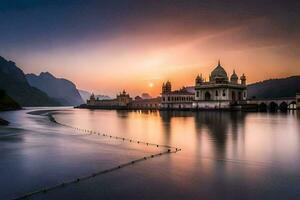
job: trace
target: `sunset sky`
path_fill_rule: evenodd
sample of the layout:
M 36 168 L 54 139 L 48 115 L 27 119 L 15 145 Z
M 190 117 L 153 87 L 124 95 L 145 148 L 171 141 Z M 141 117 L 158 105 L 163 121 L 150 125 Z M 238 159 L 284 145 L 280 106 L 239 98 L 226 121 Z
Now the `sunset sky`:
M 0 2 L 0 55 L 15 62 L 27 73 L 39 73 L 43 71 L 48 71 L 59 77 L 67 78 L 76 84 L 77 88 L 113 96 L 123 88 L 135 95 L 145 92 L 155 95 L 159 94 L 162 82 L 170 80 L 173 84 L 175 90 L 183 85 L 192 85 L 196 75 L 202 73 L 206 78 L 216 65 L 219 58 L 230 76 L 234 68 L 239 75 L 245 73 L 249 83 L 271 78 L 284 77 L 292 75 L 300 75 L 300 1 L 284 0 L 254 0 L 250 1 L 234 0 L 180 0 L 110 0 L 105 1 L 73 0 L 53 0 L 49 1 L 31 0 L 23 0 L 15 1 L 5 0 Z

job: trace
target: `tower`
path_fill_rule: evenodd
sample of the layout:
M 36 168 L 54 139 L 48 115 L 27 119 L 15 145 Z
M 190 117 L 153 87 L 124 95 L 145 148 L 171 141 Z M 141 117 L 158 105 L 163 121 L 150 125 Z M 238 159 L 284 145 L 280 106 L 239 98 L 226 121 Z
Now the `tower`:
M 241 79 L 241 83 L 242 85 L 246 85 L 246 76 L 244 74 L 239 78 Z
M 195 80 L 195 85 L 201 85 L 203 82 L 202 74 L 199 76 L 198 74 Z
M 169 81 L 165 82 L 167 83 L 163 83 L 162 87 L 162 91 L 163 95 L 165 93 L 170 93 L 172 91 L 171 82 Z

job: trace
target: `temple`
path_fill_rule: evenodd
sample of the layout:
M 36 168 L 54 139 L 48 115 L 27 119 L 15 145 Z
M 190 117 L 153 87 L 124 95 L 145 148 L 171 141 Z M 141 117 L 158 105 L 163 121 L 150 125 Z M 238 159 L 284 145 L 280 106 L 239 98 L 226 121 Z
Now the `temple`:
M 244 74 L 239 79 L 234 69 L 232 74 L 229 79 L 226 71 L 221 65 L 219 60 L 217 67 L 216 65 L 215 69 L 211 73 L 209 77 L 209 81 L 203 81 L 202 75 L 198 75 L 195 80 L 195 99 L 193 103 L 193 109 L 227 109 L 232 106 L 239 105 L 246 103 L 247 97 L 246 78 Z

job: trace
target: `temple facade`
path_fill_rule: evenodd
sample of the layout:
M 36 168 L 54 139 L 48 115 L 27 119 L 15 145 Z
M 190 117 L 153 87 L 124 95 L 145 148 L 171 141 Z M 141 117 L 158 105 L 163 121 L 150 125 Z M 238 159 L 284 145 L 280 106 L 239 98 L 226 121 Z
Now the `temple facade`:
M 124 108 L 128 106 L 132 101 L 132 99 L 128 93 L 127 94 L 125 90 L 122 91 L 124 92 L 119 92 L 121 93 L 117 94 L 115 99 L 101 100 L 96 99 L 94 95 L 93 93 L 88 101 L 87 99 L 87 106 L 98 108 Z
M 204 81 L 202 75 L 198 75 L 195 80 L 195 96 L 193 104 L 193 109 L 228 109 L 235 105 L 240 105 L 246 102 L 247 97 L 246 78 L 244 74 L 239 78 L 234 70 L 229 80 L 226 70 L 220 65 L 220 60 L 215 68 L 211 73 L 209 77 L 209 81 Z
M 160 108 L 163 109 L 179 109 L 183 110 L 188 109 L 192 109 L 194 98 L 194 88 L 192 87 L 184 87 L 178 90 L 172 91 L 172 89 L 171 82 L 167 81 L 166 83 L 163 83 L 161 96 L 161 104 Z

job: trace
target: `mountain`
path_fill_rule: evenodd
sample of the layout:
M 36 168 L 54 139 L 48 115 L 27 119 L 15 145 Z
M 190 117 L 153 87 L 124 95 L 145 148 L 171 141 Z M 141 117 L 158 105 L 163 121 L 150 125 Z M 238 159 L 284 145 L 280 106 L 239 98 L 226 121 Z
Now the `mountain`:
M 48 72 L 43 72 L 38 75 L 32 74 L 27 74 L 26 76 L 27 80 L 31 86 L 35 87 L 44 92 L 50 97 L 53 98 L 65 106 L 76 106 L 84 103 L 84 102 L 77 89 L 76 90 L 76 85 L 70 81 L 66 79 L 61 78 L 57 78 L 50 73 Z
M 5 90 L 8 96 L 9 96 L 17 102 L 22 106 L 55 106 L 60 105 L 58 102 L 48 96 L 43 92 L 36 88 L 30 86 L 26 79 L 25 75 L 21 69 L 17 67 L 15 63 L 11 61 L 7 61 L 7 60 L 0 56 L 0 89 Z
M 90 100 L 91 93 L 87 91 L 83 90 L 79 90 L 81 89 L 77 90 L 79 91 L 80 95 L 82 98 L 85 103 L 89 98 Z
M 300 76 L 293 76 L 291 77 L 279 79 L 272 79 L 248 85 L 247 87 L 248 91 L 248 98 L 252 98 L 254 97 L 260 99 L 280 98 L 281 97 L 295 97 L 296 93 L 300 93 Z
M 0 90 L 0 111 L 15 110 L 21 109 L 21 106 L 19 104 L 6 94 L 4 90 Z

